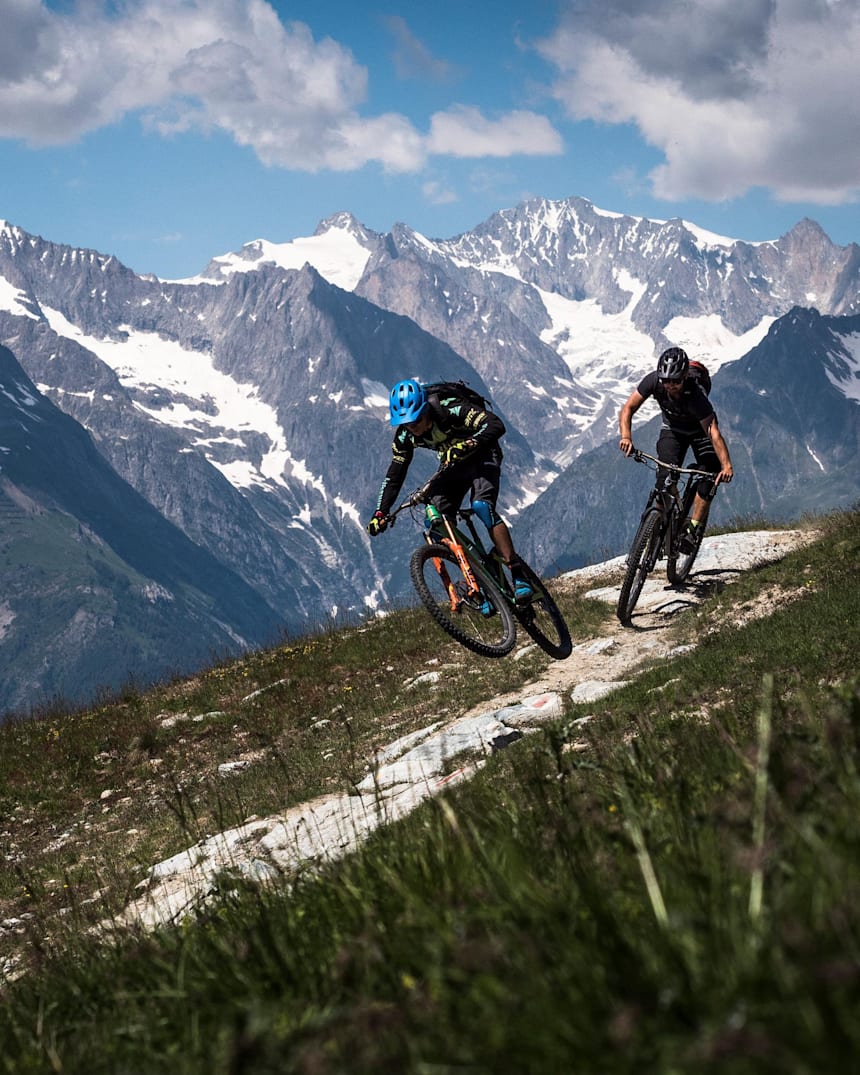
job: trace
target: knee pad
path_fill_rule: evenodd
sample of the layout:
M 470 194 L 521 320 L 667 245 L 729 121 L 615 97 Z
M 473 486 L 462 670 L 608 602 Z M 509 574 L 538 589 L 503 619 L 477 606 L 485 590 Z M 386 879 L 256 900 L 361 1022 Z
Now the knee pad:
M 472 502 L 472 507 L 475 513 L 488 530 L 492 528 L 502 521 L 501 517 L 497 513 L 494 506 L 489 502 L 481 499 L 477 499 Z
M 716 487 L 713 480 L 702 478 L 697 481 L 696 488 L 696 493 L 704 500 L 709 502 L 713 500 L 716 492 Z

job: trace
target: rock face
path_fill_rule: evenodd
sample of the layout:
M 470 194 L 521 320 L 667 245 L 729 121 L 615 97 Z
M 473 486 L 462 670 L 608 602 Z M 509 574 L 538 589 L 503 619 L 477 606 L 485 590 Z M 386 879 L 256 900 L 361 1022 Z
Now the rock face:
M 57 245 L 0 223 L 0 337 L 41 394 L 86 429 L 103 463 L 198 549 L 251 590 L 285 631 L 301 630 L 358 614 L 410 591 L 406 565 L 418 531 L 405 524 L 372 544 L 363 530 L 388 460 L 387 387 L 405 375 L 430 380 L 463 378 L 492 397 L 508 428 L 502 506 L 538 567 L 582 562 L 619 549 L 629 508 L 644 492 L 643 474 L 628 463 L 623 474 L 611 444 L 618 406 L 667 342 L 685 345 L 716 372 L 714 394 L 728 433 L 740 447 L 739 473 L 765 474 L 763 425 L 784 461 L 794 452 L 817 471 L 812 507 L 844 497 L 843 481 L 827 478 L 836 463 L 850 476 L 851 452 L 829 459 L 825 431 L 835 421 L 849 442 L 858 411 L 852 378 L 854 320 L 860 311 L 860 249 L 838 247 L 810 220 L 772 243 L 752 244 L 710 235 L 680 220 L 661 222 L 619 216 L 574 198 L 560 202 L 537 200 L 495 215 L 472 233 L 434 242 L 401 225 L 379 236 L 343 212 L 322 223 L 313 237 L 279 245 L 262 239 L 211 261 L 200 277 L 178 283 L 137 276 L 109 255 Z M 822 396 L 816 418 L 823 440 L 798 440 L 802 429 L 787 410 L 789 395 L 759 396 L 758 368 L 745 366 L 777 329 L 784 352 L 780 377 L 790 386 L 803 367 Z M 720 503 L 735 510 L 769 511 L 803 502 L 805 485 L 775 478 L 745 488 L 740 480 Z M 433 458 L 423 452 L 408 480 L 412 489 L 430 472 Z M 12 625 L 0 643 L 9 648 L 17 629 Z
M 161 515 L 107 464 L 84 429 L 41 395 L 6 348 L 0 347 L 0 704 L 0 713 L 55 699 L 92 696 L 99 687 L 122 688 L 133 673 L 142 678 L 191 671 L 215 655 L 277 639 L 281 619 L 258 593 Z
M 557 202 L 537 200 L 495 215 L 473 231 L 452 240 L 432 243 L 401 226 L 370 257 L 357 290 L 381 306 L 407 315 L 438 338 L 443 339 L 475 366 L 529 442 L 558 462 L 605 440 L 627 384 L 652 368 L 655 355 L 669 344 L 685 345 L 716 368 L 728 358 L 736 358 L 761 339 L 768 324 L 794 306 L 814 306 L 822 313 L 844 315 L 860 313 L 860 247 L 836 247 L 815 222 L 804 220 L 778 241 L 752 244 L 711 235 L 681 220 L 660 222 L 606 213 L 581 198 Z

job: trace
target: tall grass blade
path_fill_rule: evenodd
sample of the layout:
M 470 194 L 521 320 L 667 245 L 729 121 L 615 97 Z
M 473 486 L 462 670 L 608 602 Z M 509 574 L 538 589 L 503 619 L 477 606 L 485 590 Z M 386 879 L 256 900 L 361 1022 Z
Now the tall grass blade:
M 625 820 L 625 825 L 632 839 L 636 853 L 638 864 L 643 878 L 654 915 L 661 927 L 668 928 L 668 915 L 666 906 L 652 860 L 647 848 L 642 829 L 637 819 L 631 816 Z
M 772 673 L 766 673 L 763 677 L 762 701 L 757 714 L 758 749 L 755 776 L 755 786 L 753 810 L 753 833 L 754 855 L 749 901 L 749 917 L 756 924 L 761 916 L 763 898 L 764 846 L 766 827 L 766 811 L 768 787 L 768 770 L 772 721 L 774 678 Z

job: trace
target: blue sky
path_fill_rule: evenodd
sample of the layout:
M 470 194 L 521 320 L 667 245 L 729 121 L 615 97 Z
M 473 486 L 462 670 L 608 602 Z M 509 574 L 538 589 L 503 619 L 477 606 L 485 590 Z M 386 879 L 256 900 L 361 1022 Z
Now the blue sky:
M 343 209 L 377 232 L 402 222 L 432 238 L 449 238 L 528 198 L 583 196 L 606 210 L 664 219 L 678 215 L 723 235 L 754 240 L 777 238 L 804 217 L 812 217 L 841 245 L 860 238 L 860 0 L 530 0 L 529 4 L 497 0 L 346 3 L 336 0 L 0 0 L 0 218 L 48 239 L 113 254 L 136 272 L 176 279 L 198 273 L 210 258 L 261 237 L 278 243 L 311 233 L 322 219 Z

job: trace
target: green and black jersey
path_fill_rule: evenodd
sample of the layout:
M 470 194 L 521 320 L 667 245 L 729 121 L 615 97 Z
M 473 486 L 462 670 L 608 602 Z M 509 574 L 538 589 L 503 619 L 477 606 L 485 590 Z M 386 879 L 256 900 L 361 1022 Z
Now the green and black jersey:
M 436 451 L 441 457 L 445 448 L 456 442 L 470 439 L 478 443 L 478 450 L 495 448 L 506 431 L 505 425 L 497 415 L 456 397 L 441 398 L 430 397 L 429 402 L 433 422 L 427 433 L 420 436 L 413 435 L 404 425 L 397 427 L 392 446 L 392 459 L 384 479 L 378 500 L 377 509 L 387 515 L 401 489 L 413 457 L 415 446 Z

